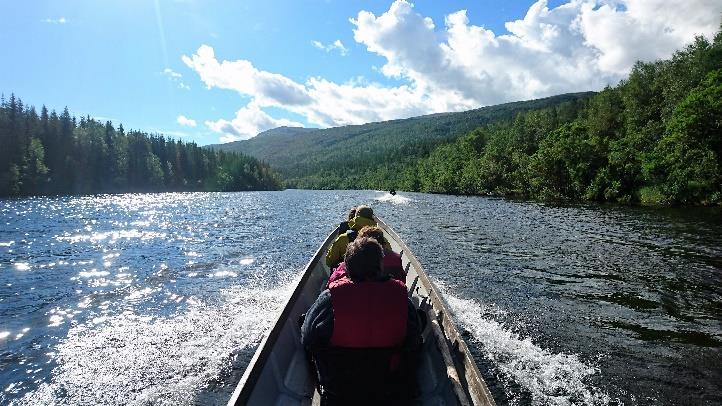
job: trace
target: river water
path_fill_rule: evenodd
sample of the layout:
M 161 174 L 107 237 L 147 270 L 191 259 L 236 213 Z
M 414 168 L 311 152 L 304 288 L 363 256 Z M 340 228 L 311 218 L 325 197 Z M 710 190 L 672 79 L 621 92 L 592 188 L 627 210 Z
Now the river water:
M 141 194 L 0 200 L 0 404 L 209 404 L 225 402 L 312 253 L 353 204 L 369 203 L 404 239 L 443 291 L 499 405 L 591 405 L 722 404 L 722 214 L 719 209 L 652 209 L 589 205 L 557 206 L 479 197 L 461 197 L 403 193 L 394 197 L 375 191 L 287 191 L 277 192 L 168 194 Z

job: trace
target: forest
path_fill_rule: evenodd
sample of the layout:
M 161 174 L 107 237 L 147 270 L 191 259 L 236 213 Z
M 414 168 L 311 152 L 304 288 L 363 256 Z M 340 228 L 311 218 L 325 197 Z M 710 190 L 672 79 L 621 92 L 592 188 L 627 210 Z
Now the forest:
M 542 108 L 519 112 L 512 118 L 492 121 L 454 139 L 438 142 L 423 156 L 393 154 L 381 155 L 382 160 L 354 161 L 354 165 L 299 174 L 295 177 L 287 177 L 287 185 L 306 188 L 394 189 L 435 193 L 503 196 L 552 201 L 587 201 L 663 205 L 720 205 L 722 197 L 722 31 L 711 42 L 701 37 L 668 60 L 636 64 L 628 78 L 615 87 L 609 87 L 591 97 L 574 98 Z
M 125 131 L 121 123 L 116 129 L 111 122 L 103 123 L 90 117 L 73 118 L 66 107 L 60 115 L 43 107 L 38 115 L 34 107 L 25 105 L 13 94 L 6 100 L 3 96 L 0 106 L 0 196 L 10 196 L 178 191 L 215 191 L 276 190 L 280 188 L 280 178 L 268 165 L 246 155 L 211 150 L 197 145 L 139 131 Z

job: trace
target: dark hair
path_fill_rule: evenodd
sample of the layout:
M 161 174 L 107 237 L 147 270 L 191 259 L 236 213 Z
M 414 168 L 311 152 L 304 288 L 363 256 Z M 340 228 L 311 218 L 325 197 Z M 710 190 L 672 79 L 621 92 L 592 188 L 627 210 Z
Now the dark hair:
M 365 226 L 358 232 L 358 237 L 367 237 L 375 239 L 379 243 L 383 246 L 388 243 L 385 237 L 381 228 L 377 226 Z
M 382 247 L 376 240 L 366 237 L 357 237 L 353 242 L 348 245 L 345 257 L 346 270 L 350 278 L 355 282 L 375 279 L 382 275 L 383 268 L 382 263 L 384 253 Z
M 361 205 L 356 208 L 356 216 L 364 217 L 369 219 L 373 219 L 373 215 L 374 215 L 373 211 L 370 207 L 363 205 Z
M 353 206 L 349 211 L 348 216 L 348 220 L 351 220 L 356 216 L 357 206 Z

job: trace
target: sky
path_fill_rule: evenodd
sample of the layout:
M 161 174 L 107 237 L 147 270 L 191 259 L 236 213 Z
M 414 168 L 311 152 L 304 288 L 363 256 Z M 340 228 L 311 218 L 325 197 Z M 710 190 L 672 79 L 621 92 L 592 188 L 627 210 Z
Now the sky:
M 28 104 L 60 110 L 66 106 L 77 116 L 90 116 L 129 128 L 164 134 L 201 145 L 247 139 L 262 131 L 279 126 L 327 127 L 395 119 L 448 111 L 461 111 L 500 103 L 538 98 L 562 93 L 603 89 L 625 78 L 635 62 L 667 58 L 701 34 L 711 39 L 722 22 L 722 0 L 553 0 L 527 1 L 505 0 L 446 1 L 430 0 L 363 1 L 337 0 L 250 1 L 190 0 L 0 0 L 0 90 L 6 97 L 12 92 Z

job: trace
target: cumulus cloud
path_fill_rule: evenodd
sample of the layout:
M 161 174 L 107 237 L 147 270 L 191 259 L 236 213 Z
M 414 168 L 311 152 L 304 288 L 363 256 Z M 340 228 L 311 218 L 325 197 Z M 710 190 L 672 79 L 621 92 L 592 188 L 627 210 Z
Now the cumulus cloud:
M 492 31 L 470 23 L 465 10 L 449 14 L 444 21 L 443 40 L 439 40 L 439 31 L 431 19 L 415 12 L 411 3 L 401 0 L 393 3 L 388 11 L 379 16 L 363 11 L 353 20 L 355 41 L 366 45 L 368 51 L 382 55 L 388 61 L 380 70 L 387 76 L 402 77 L 435 93 L 450 93 L 459 99 L 449 104 L 461 107 L 485 105 L 575 91 L 598 89 L 608 84 L 615 84 L 626 75 L 636 59 L 653 60 L 670 56 L 672 52 L 692 40 L 695 34 L 711 35 L 718 27 L 722 3 L 703 0 L 682 1 L 660 0 L 634 0 L 606 2 L 577 0 L 550 9 L 545 0 L 536 1 L 528 10 L 524 18 L 506 23 L 507 34 L 497 35 Z M 678 13 L 682 8 L 689 12 Z
M 348 50 L 341 41 L 337 39 L 332 43 L 326 45 L 321 42 L 316 40 L 312 41 L 312 45 L 315 47 L 328 53 L 329 52 L 336 50 L 343 56 L 345 56 L 348 54 Z
M 222 143 L 252 138 L 260 132 L 273 128 L 281 126 L 287 126 L 302 127 L 304 124 L 285 119 L 275 119 L 266 113 L 255 103 L 251 102 L 246 106 L 237 111 L 235 117 L 230 121 L 223 119 L 215 121 L 206 121 L 205 125 L 212 130 L 222 134 L 221 141 Z
M 685 1 L 653 0 L 624 0 L 625 11 L 621 11 L 614 7 L 614 3 L 604 4 L 595 9 L 594 4 L 586 3 L 581 5 L 577 24 L 580 31 L 584 33 L 585 44 L 600 51 L 599 62 L 603 70 L 625 75 L 636 60 L 652 60 L 669 57 L 673 51 L 688 43 L 697 35 L 711 36 L 718 29 L 722 15 L 722 2 L 715 0 L 691 0 Z
M 177 118 L 177 123 L 182 126 L 194 127 L 198 126 L 195 120 L 188 118 L 183 115 L 179 115 Z
M 298 106 L 307 104 L 311 102 L 305 87 L 282 75 L 259 70 L 255 68 L 251 62 L 246 60 L 226 61 L 219 62 L 215 57 L 214 49 L 207 45 L 202 45 L 195 54 L 190 57 L 183 55 L 182 60 L 186 65 L 197 72 L 208 88 L 215 87 L 233 90 L 245 95 L 253 95 L 261 105 L 279 105 Z
M 42 21 L 49 24 L 65 24 L 69 21 L 64 17 L 59 17 L 61 18 L 54 19 L 48 18 Z
M 412 4 L 404 0 L 397 0 L 380 16 L 364 10 L 350 20 L 355 41 L 386 60 L 378 71 L 385 76 L 400 80 L 402 85 L 390 86 L 352 80 L 345 83 L 336 83 L 320 77 L 311 77 L 300 83 L 280 74 L 261 70 L 248 60 L 218 61 L 212 47 L 203 44 L 192 56 L 182 56 L 183 62 L 197 73 L 207 87 L 233 90 L 251 99 L 249 105 L 241 109 L 233 121 L 219 120 L 208 126 L 215 129 L 234 129 L 240 138 L 256 133 L 255 128 L 246 129 L 239 118 L 247 115 L 263 118 L 263 122 L 277 121 L 262 111 L 267 107 L 277 107 L 303 116 L 311 123 L 321 126 L 345 125 L 407 117 L 427 113 L 464 110 L 497 103 L 543 97 L 560 93 L 600 89 L 609 84 L 613 85 L 626 76 L 636 60 L 649 61 L 667 57 L 699 35 L 711 37 L 719 27 L 722 5 L 718 0 L 574 0 L 550 9 L 546 0 L 533 2 L 523 18 L 505 23 L 506 33 L 499 33 L 471 23 L 465 9 L 446 15 L 440 26 L 429 17 L 416 12 Z M 337 49 L 335 43 L 327 45 L 314 40 L 313 45 L 326 51 Z

